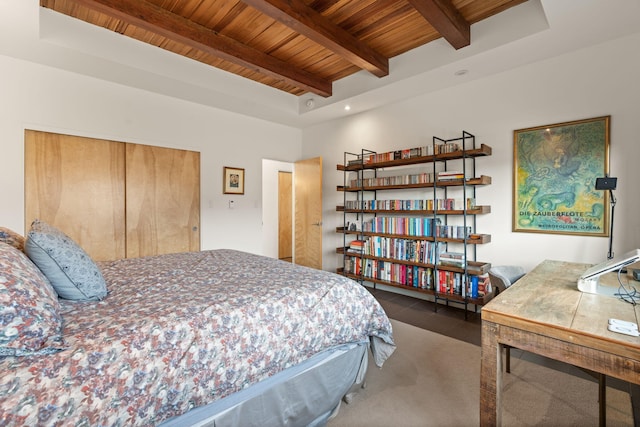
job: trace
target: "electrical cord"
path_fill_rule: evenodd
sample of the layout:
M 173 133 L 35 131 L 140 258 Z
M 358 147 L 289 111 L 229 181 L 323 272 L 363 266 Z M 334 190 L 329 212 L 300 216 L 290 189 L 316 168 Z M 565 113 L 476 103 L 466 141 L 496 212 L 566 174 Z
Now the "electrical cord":
M 621 266 L 617 271 L 617 277 L 619 284 L 618 292 L 614 295 L 622 300 L 635 306 L 640 300 L 640 294 L 634 286 L 630 285 L 628 286 L 632 289 L 628 290 L 623 283 L 621 278 L 621 274 L 625 266 Z

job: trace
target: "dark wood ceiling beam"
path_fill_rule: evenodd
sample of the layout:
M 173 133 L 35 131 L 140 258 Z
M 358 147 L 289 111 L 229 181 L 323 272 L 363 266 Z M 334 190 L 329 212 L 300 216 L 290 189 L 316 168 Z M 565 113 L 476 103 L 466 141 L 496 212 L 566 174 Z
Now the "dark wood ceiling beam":
M 214 56 L 285 82 L 289 84 L 324 97 L 332 96 L 332 85 L 330 81 L 319 78 L 308 72 L 293 67 L 285 62 L 241 43 L 231 38 L 209 29 L 144 0 L 71 0 L 76 3 L 114 18 Z
M 344 58 L 358 67 L 366 70 L 379 77 L 383 77 L 389 75 L 389 63 L 388 59 L 340 27 L 334 24 L 328 19 L 299 0 L 241 0 L 246 4 L 265 14 Z
M 470 25 L 461 14 L 453 5 L 450 0 L 407 0 L 455 49 L 459 49 L 470 44 Z

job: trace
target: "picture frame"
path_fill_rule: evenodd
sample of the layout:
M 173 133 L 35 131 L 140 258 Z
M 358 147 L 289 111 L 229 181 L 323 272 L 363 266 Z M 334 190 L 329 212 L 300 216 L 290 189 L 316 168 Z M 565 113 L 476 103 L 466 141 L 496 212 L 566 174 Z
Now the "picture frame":
M 223 194 L 231 194 L 242 195 L 244 194 L 245 172 L 245 168 L 228 167 L 224 166 L 223 169 Z
M 609 202 L 610 191 L 596 190 L 596 180 L 609 175 L 610 115 L 594 118 L 514 130 L 513 195 L 513 215 L 512 228 L 514 232 L 521 232 L 597 236 L 609 236 Z

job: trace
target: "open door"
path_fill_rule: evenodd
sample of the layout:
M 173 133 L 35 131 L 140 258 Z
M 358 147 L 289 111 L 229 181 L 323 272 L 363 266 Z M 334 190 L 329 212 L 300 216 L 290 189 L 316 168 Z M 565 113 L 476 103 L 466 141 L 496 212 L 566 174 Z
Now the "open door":
M 295 240 L 294 263 L 322 270 L 322 157 L 298 161 L 294 165 L 294 191 L 295 197 L 294 206 Z

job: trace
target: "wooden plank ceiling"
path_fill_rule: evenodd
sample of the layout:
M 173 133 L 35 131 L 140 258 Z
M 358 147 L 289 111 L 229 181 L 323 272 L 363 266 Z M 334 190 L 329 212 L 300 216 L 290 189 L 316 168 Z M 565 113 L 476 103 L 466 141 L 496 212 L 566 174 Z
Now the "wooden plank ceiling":
M 389 59 L 442 37 L 456 50 L 471 44 L 469 26 L 527 0 L 223 0 L 40 0 L 41 6 L 110 30 L 295 95 L 311 93 L 326 97 L 331 95 L 333 82 L 364 69 L 380 78 L 389 74 Z

